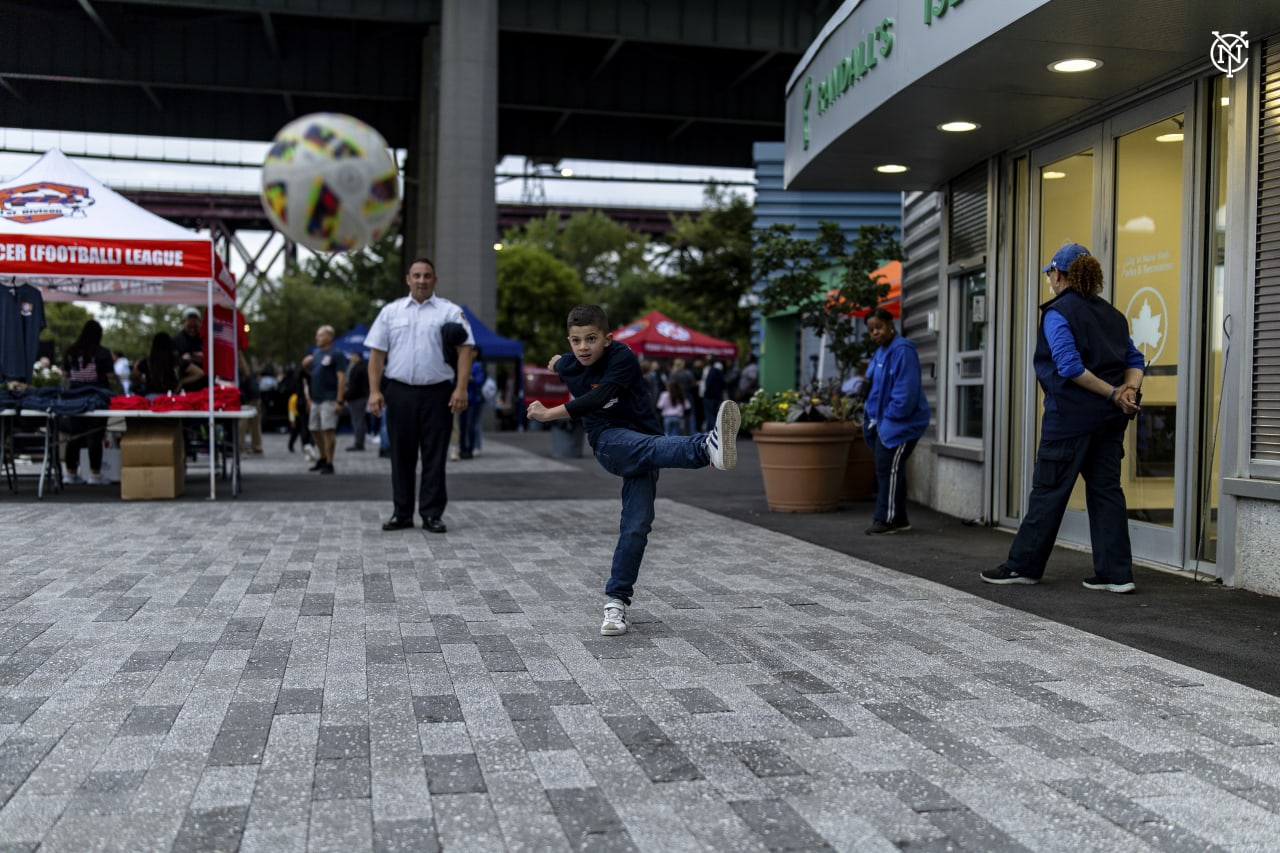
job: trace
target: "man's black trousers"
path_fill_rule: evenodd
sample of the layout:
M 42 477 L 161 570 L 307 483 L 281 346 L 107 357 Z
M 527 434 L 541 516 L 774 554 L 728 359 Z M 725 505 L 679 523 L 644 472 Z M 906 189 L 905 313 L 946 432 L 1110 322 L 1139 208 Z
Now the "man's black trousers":
M 415 477 L 420 454 L 422 462 L 418 504 L 423 519 L 441 517 L 447 505 L 446 478 L 445 469 L 453 424 L 449 403 L 454 384 L 445 382 L 429 385 L 410 385 L 389 379 L 385 385 L 386 420 L 391 452 L 394 515 L 398 518 L 413 518 Z

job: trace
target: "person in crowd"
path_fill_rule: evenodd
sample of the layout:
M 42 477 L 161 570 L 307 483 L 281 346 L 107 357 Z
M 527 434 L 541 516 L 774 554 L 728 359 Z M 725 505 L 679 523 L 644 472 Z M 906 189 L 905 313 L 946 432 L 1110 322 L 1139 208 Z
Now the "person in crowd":
M 995 584 L 1037 584 L 1042 578 L 1077 478 L 1083 476 L 1095 575 L 1083 580 L 1084 588 L 1119 593 L 1135 591 L 1126 501 L 1120 481 L 1127 421 L 1138 414 L 1145 361 L 1131 339 L 1126 316 L 1100 296 L 1104 284 L 1102 267 L 1083 245 L 1073 243 L 1061 247 L 1043 269 L 1054 296 L 1042 305 L 1033 365 L 1045 398 L 1032 488 L 1024 514 L 1005 562 L 980 574 L 984 582 Z
M 700 382 L 701 402 L 703 409 L 702 423 L 707 424 L 712 423 L 720 404 L 725 399 L 725 376 L 722 364 L 708 356 Z
M 482 415 L 485 404 L 484 385 L 489 378 L 482 360 L 482 349 L 475 347 L 468 385 L 468 407 L 458 416 L 459 426 L 460 459 L 471 459 L 479 452 L 482 439 Z
M 690 404 L 684 396 L 679 383 L 672 380 L 667 383 L 666 389 L 659 395 L 657 406 L 659 414 L 662 418 L 665 436 L 680 436 L 686 434 L 687 417 Z
M 101 471 L 104 454 L 105 421 L 94 418 L 72 418 L 70 424 L 70 436 L 65 449 L 65 483 L 99 485 L 107 483 Z M 96 386 L 110 390 L 110 378 L 113 374 L 113 359 L 110 351 L 101 345 L 103 328 L 96 320 L 89 320 L 84 325 L 80 334 L 65 352 L 63 369 L 71 387 Z M 82 449 L 87 449 L 90 472 L 83 478 L 78 474 Z
M 653 403 L 656 408 L 658 399 L 666 387 L 666 380 L 658 360 L 654 359 L 647 362 L 647 369 L 644 377 Z
M 866 362 L 860 362 L 853 366 L 852 374 L 841 384 L 841 392 L 843 396 L 858 400 L 863 400 L 869 391 L 870 387 L 866 377 Z
M 132 376 L 133 392 L 151 398 L 161 395 L 193 390 L 204 384 L 205 377 L 203 372 L 193 361 L 180 359 L 174 347 L 172 338 L 166 332 L 158 332 L 153 337 L 147 356 L 135 363 Z
M 759 388 L 759 369 L 757 357 L 753 354 L 749 356 L 747 364 L 742 369 L 736 388 L 736 399 L 740 402 L 744 402 L 752 397 Z
M 684 399 L 688 402 L 690 407 L 687 416 L 686 435 L 693 435 L 697 433 L 697 419 L 694 412 L 697 402 L 694 393 L 696 386 L 696 382 L 693 372 L 687 367 L 684 359 L 678 358 L 672 362 L 672 370 L 669 378 L 680 386 Z
M 208 387 L 207 373 L 208 369 L 204 361 L 204 332 L 201 312 L 192 306 L 183 312 L 182 328 L 171 337 L 174 348 L 182 362 L 193 365 L 200 370 L 200 378 L 188 390 L 202 390 Z
M 369 350 L 370 412 L 381 417 L 384 412 L 392 459 L 393 516 L 382 526 L 385 531 L 412 528 L 415 492 L 414 480 L 420 455 L 423 468 L 418 486 L 418 506 L 427 532 L 447 533 L 443 517 L 447 504 L 445 468 L 454 416 L 468 408 L 467 385 L 473 358 L 474 338 L 460 306 L 435 293 L 437 282 L 435 264 L 427 257 L 414 258 L 406 278 L 409 295 L 383 306 L 364 340 Z M 444 326 L 453 323 L 463 327 L 462 342 L 458 344 L 456 369 L 446 361 L 444 349 Z
M 281 390 L 286 394 L 289 431 L 288 452 L 295 453 L 295 445 L 300 442 L 305 456 L 309 461 L 315 461 L 318 455 L 315 451 L 313 442 L 308 425 L 309 419 L 306 384 L 307 372 L 294 365 L 287 371 Z
M 262 424 L 263 411 L 262 395 L 258 377 L 244 353 L 239 352 L 239 387 L 242 405 L 255 408 L 255 415 L 246 421 L 237 422 L 239 437 L 243 447 L 247 444 L 246 450 L 253 455 L 263 455 Z
M 367 432 L 366 415 L 369 394 L 368 365 L 359 352 L 353 352 L 348 356 L 349 364 L 346 389 L 347 407 L 353 433 L 353 441 L 346 451 L 364 451 Z
M 893 534 L 911 529 L 906 510 L 907 490 L 907 461 L 930 422 L 930 411 L 921 383 L 921 371 L 915 343 L 897 334 L 891 314 L 882 307 L 869 312 L 865 322 L 871 339 L 877 347 L 871 358 L 868 376 L 870 387 L 864 410 L 864 438 L 873 450 L 876 467 L 877 493 L 875 512 L 872 524 L 865 532 L 869 535 Z
M 692 409 L 692 422 L 690 432 L 692 434 L 702 431 L 705 421 L 705 414 L 702 404 L 703 381 L 705 372 L 706 364 L 703 358 L 695 358 L 689 369 L 694 379 L 692 387 L 686 390 Z
M 627 633 L 627 613 L 655 515 L 656 486 L 660 469 L 714 467 L 725 471 L 736 466 L 736 438 L 741 418 L 737 404 L 726 400 L 715 415 L 713 429 L 707 434 L 676 437 L 664 436 L 637 358 L 625 344 L 613 341 L 606 312 L 597 305 L 577 305 L 567 316 L 569 352 L 552 358 L 548 365 L 568 387 L 573 399 L 549 409 L 536 399 L 527 406 L 527 417 L 542 423 L 580 417 L 598 462 L 607 471 L 623 479 L 620 531 L 607 586 L 601 635 L 612 636 Z
M 339 417 L 345 405 L 347 358 L 342 351 L 334 347 L 335 331 L 331 325 L 321 325 L 315 333 L 316 349 L 311 355 L 309 392 L 309 428 L 316 446 L 318 458 L 311 470 L 327 475 L 334 474 L 334 452 L 336 448 L 336 433 Z
M 132 367 L 128 358 L 119 352 L 114 353 L 113 371 L 120 384 L 122 394 L 127 395 L 131 394 L 131 388 L 132 382 L 131 375 Z

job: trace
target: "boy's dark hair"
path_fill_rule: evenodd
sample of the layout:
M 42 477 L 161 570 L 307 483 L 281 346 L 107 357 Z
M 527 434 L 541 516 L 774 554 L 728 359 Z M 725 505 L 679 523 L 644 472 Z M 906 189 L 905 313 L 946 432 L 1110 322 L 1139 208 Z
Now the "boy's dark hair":
M 594 327 L 608 334 L 610 329 L 606 313 L 599 305 L 581 304 L 574 307 L 569 313 L 567 320 L 567 328 L 577 327 Z

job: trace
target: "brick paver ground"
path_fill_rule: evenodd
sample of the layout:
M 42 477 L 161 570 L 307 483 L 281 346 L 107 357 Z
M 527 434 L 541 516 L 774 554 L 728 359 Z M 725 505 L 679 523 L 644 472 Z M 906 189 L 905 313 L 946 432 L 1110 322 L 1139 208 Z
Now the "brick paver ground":
M 617 500 L 454 501 L 444 537 L 417 530 L 382 533 L 388 500 L 254 503 L 251 490 L 239 501 L 156 503 L 6 502 L 0 570 L 0 851 L 37 850 L 733 850 L 1275 850 L 1280 841 L 1280 698 L 956 590 L 663 498 L 626 637 L 599 636 L 601 593 L 617 522 Z M 510 477 L 574 477 L 573 468 L 492 442 L 471 470 L 510 470 Z M 259 473 L 301 460 L 274 452 L 245 464 Z M 370 453 L 345 467 L 385 465 Z

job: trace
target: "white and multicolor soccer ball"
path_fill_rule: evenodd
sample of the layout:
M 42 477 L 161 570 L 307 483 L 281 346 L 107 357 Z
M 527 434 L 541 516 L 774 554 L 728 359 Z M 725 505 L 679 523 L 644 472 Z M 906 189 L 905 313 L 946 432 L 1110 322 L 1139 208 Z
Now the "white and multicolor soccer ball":
M 315 113 L 291 121 L 276 134 L 263 166 L 261 200 L 266 213 L 275 228 L 294 241 L 313 250 L 339 252 L 354 251 L 378 241 L 392 225 L 401 205 L 398 169 L 383 137 L 372 127 L 349 115 L 334 113 Z

